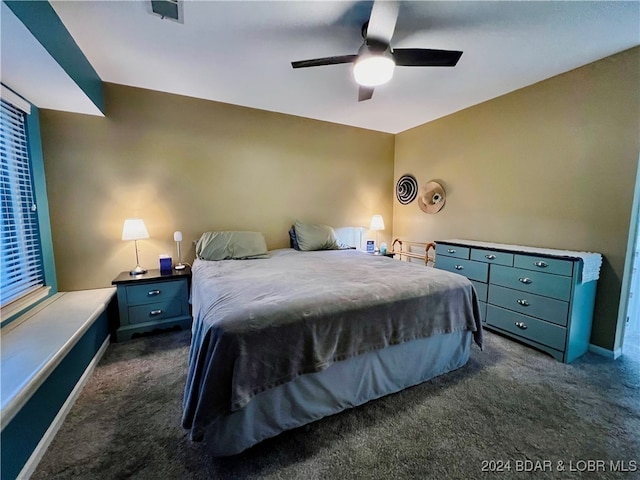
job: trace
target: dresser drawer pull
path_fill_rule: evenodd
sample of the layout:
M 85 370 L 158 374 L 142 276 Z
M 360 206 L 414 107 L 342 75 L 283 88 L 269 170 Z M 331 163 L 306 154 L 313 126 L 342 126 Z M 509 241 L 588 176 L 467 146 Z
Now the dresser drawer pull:
M 147 295 L 150 296 L 156 296 L 160 294 L 162 292 L 159 290 L 150 290 Z
M 160 309 L 156 309 L 158 310 L 153 310 L 149 312 L 149 315 L 152 316 L 156 316 L 161 314 L 164 312 Z
M 447 249 L 447 252 L 451 254 L 457 253 L 456 252 L 456 250 L 454 249 Z
M 537 261 L 533 263 L 533 265 L 540 268 L 544 268 L 548 267 L 548 264 L 546 262 L 542 261 Z
M 455 269 L 458 270 L 462 270 L 465 268 L 461 265 L 455 265 Z
M 525 330 L 528 328 L 526 324 L 523 322 L 515 322 L 515 325 L 519 328 Z
M 532 282 L 532 280 L 526 277 L 523 277 L 519 278 L 519 281 L 524 284 L 531 284 Z
M 487 254 L 486 256 L 485 254 L 485 258 L 491 260 L 492 260 L 496 259 L 496 255 L 491 254 Z
M 522 306 L 526 306 L 525 307 L 530 305 L 528 301 L 525 299 L 516 299 L 517 303 Z

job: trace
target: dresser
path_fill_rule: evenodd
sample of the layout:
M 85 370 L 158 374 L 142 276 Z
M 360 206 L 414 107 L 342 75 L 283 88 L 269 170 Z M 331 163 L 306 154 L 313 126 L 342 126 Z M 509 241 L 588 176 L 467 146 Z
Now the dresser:
M 182 270 L 172 270 L 165 273 L 157 269 L 151 270 L 144 274 L 132 276 L 127 272 L 123 272 L 113 280 L 111 284 L 116 285 L 119 314 L 119 326 L 116 333 L 117 340 L 121 341 L 131 339 L 136 335 L 157 330 L 173 328 L 190 329 L 192 320 L 189 309 L 189 292 L 191 276 L 191 271 L 188 266 Z
M 454 239 L 436 242 L 436 268 L 466 276 L 474 285 L 480 302 L 482 322 L 485 327 L 513 338 L 552 355 L 557 360 L 568 363 L 581 356 L 588 350 L 597 282 L 603 257 L 598 253 L 570 251 Z

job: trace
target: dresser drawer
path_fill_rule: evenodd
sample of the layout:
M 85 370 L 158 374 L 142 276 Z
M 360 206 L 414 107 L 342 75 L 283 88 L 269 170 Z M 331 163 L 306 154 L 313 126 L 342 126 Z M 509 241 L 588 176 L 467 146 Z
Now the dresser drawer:
M 486 283 L 488 280 L 488 275 L 489 265 L 485 263 L 450 257 L 441 257 L 436 259 L 436 265 L 438 269 L 446 270 L 451 272 L 460 274 L 472 280 Z
M 135 324 L 147 322 L 155 322 L 166 318 L 170 318 L 180 316 L 182 312 L 182 302 L 178 299 L 163 302 L 159 302 L 129 307 L 128 312 L 129 313 L 128 318 L 130 324 Z
M 511 289 L 491 284 L 489 288 L 488 303 L 551 322 L 566 327 L 569 308 L 569 303 L 551 298 Z
M 480 315 L 482 324 L 485 324 L 486 322 L 487 308 L 487 304 L 484 302 L 477 302 L 479 303 Z
M 491 283 L 510 288 L 567 301 L 570 299 L 572 278 L 556 275 L 497 265 L 491 266 Z
M 496 264 L 508 266 L 513 266 L 513 259 L 514 255 L 510 253 L 494 251 L 489 250 L 477 249 L 471 249 L 470 256 L 471 260 L 479 261 Z
M 572 276 L 573 272 L 573 261 L 545 257 L 541 257 L 526 255 L 515 255 L 514 262 L 515 267 L 559 275 Z
M 493 305 L 487 305 L 487 325 L 496 327 L 513 334 L 555 349 L 559 351 L 565 351 L 566 333 L 566 329 L 557 325 L 514 312 L 497 307 Z
M 470 248 L 466 247 L 457 246 L 457 245 L 445 244 L 436 244 L 436 258 L 438 255 L 443 256 L 459 258 L 468 259 L 470 252 Z
M 474 280 L 471 280 L 472 284 L 473 284 L 477 294 L 478 298 L 478 300 L 482 302 L 486 302 L 487 300 L 487 296 L 488 286 L 486 283 L 482 283 Z
M 169 281 L 136 285 L 126 286 L 127 305 L 138 305 L 159 302 L 167 301 L 175 298 L 182 297 L 186 298 L 186 282 L 181 280 L 177 281 Z

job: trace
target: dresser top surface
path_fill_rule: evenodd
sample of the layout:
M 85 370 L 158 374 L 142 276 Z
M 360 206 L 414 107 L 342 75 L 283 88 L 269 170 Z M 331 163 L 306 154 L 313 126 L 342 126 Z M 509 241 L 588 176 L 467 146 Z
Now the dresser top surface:
M 577 259 L 582 259 L 589 256 L 597 256 L 601 257 L 601 254 L 592 252 L 566 250 L 528 246 L 471 240 L 457 239 L 436 240 L 436 243 L 441 243 L 482 248 L 493 250 L 505 251 L 529 254 L 537 254 L 555 257 Z
M 485 249 L 531 255 L 538 255 L 557 258 L 582 261 L 581 281 L 585 282 L 597 279 L 599 278 L 599 273 L 602 262 L 602 254 L 591 252 L 566 250 L 498 243 L 472 240 L 456 239 L 437 240 L 435 244 L 450 244 L 460 246 L 472 247 Z

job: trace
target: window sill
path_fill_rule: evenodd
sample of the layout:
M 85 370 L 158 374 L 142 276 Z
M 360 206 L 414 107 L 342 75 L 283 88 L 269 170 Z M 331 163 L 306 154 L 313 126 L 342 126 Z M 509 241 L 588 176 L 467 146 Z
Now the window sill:
M 43 286 L 28 294 L 14 301 L 3 307 L 0 311 L 0 317 L 3 319 L 8 319 L 6 325 L 3 325 L 3 334 L 14 328 L 31 316 L 26 310 L 33 306 L 50 295 L 51 290 L 51 286 Z M 13 320 L 9 320 L 18 315 L 23 312 L 26 313 L 20 317 Z

